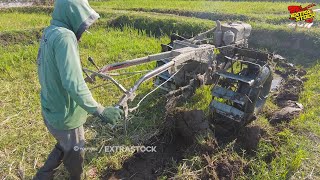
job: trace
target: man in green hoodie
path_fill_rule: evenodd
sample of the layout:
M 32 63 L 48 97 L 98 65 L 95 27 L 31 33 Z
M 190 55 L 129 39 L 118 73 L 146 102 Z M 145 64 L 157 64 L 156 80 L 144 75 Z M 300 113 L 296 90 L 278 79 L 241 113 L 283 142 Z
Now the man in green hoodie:
M 38 75 L 41 88 L 41 108 L 45 124 L 50 132 L 56 139 L 57 143 L 43 166 L 38 171 L 34 179 L 46 180 L 53 179 L 54 172 L 62 162 L 70 174 L 70 178 L 74 180 L 81 179 L 81 175 L 83 170 L 84 148 L 85 142 L 83 124 L 85 123 L 88 113 L 101 118 L 106 123 L 114 124 L 122 118 L 123 112 L 120 108 L 110 107 L 104 108 L 94 100 L 83 78 L 78 48 L 78 43 L 84 31 L 100 17 L 89 5 L 88 0 L 56 0 L 50 25 L 44 30 L 39 49 L 37 61 L 38 67 Z

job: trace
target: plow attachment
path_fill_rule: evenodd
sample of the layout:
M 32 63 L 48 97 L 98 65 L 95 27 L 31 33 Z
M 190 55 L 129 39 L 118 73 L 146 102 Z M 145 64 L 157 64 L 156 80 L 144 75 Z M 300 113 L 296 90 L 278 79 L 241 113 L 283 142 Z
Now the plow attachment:
M 248 49 L 248 45 L 247 40 L 250 35 L 251 27 L 249 24 L 239 22 L 222 24 L 217 20 L 217 27 L 207 31 L 189 39 L 173 34 L 170 43 L 166 45 L 162 45 L 162 52 L 144 57 L 108 65 L 99 69 L 92 59 L 88 59 L 99 71 L 95 71 L 84 68 L 84 71 L 87 76 L 86 80 L 94 83 L 96 76 L 110 81 L 118 87 L 123 93 L 123 95 L 116 105 L 124 109 L 126 117 L 131 112 L 137 109 L 146 96 L 142 98 L 135 107 L 128 107 L 128 102 L 132 101 L 136 96 L 136 91 L 143 82 L 153 79 L 156 88 L 147 95 L 160 88 L 166 91 L 169 96 L 190 96 L 194 94 L 195 90 L 202 85 L 211 85 L 212 102 L 208 104 L 214 116 L 215 121 L 231 121 L 243 125 L 249 124 L 261 110 L 270 91 L 272 79 L 272 73 L 273 55 L 264 52 Z M 115 71 L 116 70 L 151 62 L 156 61 L 156 68 L 145 73 L 132 87 L 127 89 L 113 77 L 118 75 Z

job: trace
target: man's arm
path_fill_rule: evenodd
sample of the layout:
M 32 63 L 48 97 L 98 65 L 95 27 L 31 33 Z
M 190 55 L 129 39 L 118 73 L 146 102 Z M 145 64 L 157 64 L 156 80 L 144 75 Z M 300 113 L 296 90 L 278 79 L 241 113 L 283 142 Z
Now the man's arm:
M 101 113 L 96 111 L 103 111 L 103 107 L 96 102 L 92 96 L 92 95 L 84 80 L 82 73 L 82 69 L 80 60 L 78 47 L 76 38 L 72 35 L 68 34 L 64 34 L 57 37 L 54 44 L 54 48 L 55 58 L 59 72 L 63 87 L 64 87 L 74 101 L 85 110 L 90 114 Z

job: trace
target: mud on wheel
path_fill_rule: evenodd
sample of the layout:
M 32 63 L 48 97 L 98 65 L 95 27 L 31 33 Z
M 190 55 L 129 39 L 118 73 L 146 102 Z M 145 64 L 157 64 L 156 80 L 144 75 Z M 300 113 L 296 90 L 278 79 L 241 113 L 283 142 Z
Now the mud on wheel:
M 236 79 L 225 78 L 220 81 L 217 86 L 212 89 L 213 99 L 211 104 L 213 112 L 212 116 L 214 127 L 221 127 L 227 130 L 236 130 L 248 124 L 253 121 L 258 113 L 260 113 L 265 103 L 270 90 L 273 78 L 272 73 L 270 67 L 266 65 L 259 69 L 255 67 L 250 66 L 240 71 L 237 75 L 241 76 L 242 80 L 240 79 L 234 80 Z M 249 80 L 249 79 L 253 80 L 251 84 L 243 80 Z

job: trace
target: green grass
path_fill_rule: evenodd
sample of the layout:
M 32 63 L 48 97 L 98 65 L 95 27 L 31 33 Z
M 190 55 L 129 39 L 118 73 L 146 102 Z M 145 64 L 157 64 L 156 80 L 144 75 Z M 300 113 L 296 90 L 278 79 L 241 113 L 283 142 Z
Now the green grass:
M 302 29 L 295 31 L 284 26 L 264 23 L 251 22 L 252 28 L 252 33 L 249 39 L 249 47 L 272 52 L 278 53 L 286 57 L 291 62 L 306 66 L 306 67 L 314 65 L 320 54 L 316 47 L 320 47 L 320 43 L 319 39 L 320 35 L 320 31 L 316 29 L 309 31 Z M 177 33 L 183 36 L 189 37 L 195 34 L 202 32 L 215 26 L 213 21 L 187 17 L 165 15 L 154 13 L 148 13 L 134 12 L 130 13 L 121 14 L 108 23 L 112 26 L 121 27 L 127 25 L 133 26 L 135 28 L 145 30 L 150 34 L 155 35 L 169 35 L 173 33 Z
M 249 40 L 249 44 L 253 47 L 264 50 L 267 49 L 272 52 L 279 53 L 289 58 L 290 61 L 296 63 L 306 66 L 312 66 L 319 56 L 319 52 L 316 50 L 320 45 L 319 36 L 320 38 L 320 32 L 315 26 L 310 30 L 299 28 L 296 32 L 292 29 L 288 28 L 286 24 L 272 24 L 262 21 L 251 21 L 250 23 L 253 28 L 252 34 Z M 109 6 L 105 6 L 105 3 L 111 3 L 109 2 L 103 2 L 96 8 L 103 18 L 98 21 L 97 26 L 111 26 L 120 27 L 128 25 L 141 30 L 146 30 L 149 35 L 169 35 L 174 32 L 187 37 L 213 27 L 215 23 L 210 20 L 203 20 L 196 18 L 192 18 L 155 13 L 133 12 L 112 10 Z M 29 43 L 31 41 L 39 39 L 40 34 L 38 29 L 28 31 L 18 30 L 25 28 L 20 25 L 24 23 L 23 18 L 15 21 L 16 32 L 7 31 L 0 33 L 0 40 L 1 44 L 11 44 L 21 41 Z M 39 7 L 19 9 L 17 8 L 11 10 L 7 10 L 9 14 L 16 13 L 24 14 L 25 13 L 35 11 L 42 15 L 43 15 L 51 11 L 51 8 Z M 37 22 L 36 17 L 28 19 L 31 21 Z M 141 3 L 141 8 L 150 1 L 146 1 L 145 4 Z M 294 45 L 296 44 L 300 44 L 301 48 Z M 175 9 L 180 9 L 180 6 Z
M 184 18 L 177 16 L 157 14 L 142 13 L 134 12 L 122 14 L 121 15 L 113 19 L 110 23 L 111 26 L 122 27 L 128 25 L 133 27 L 137 29 L 146 30 L 148 34 L 158 36 L 165 35 L 169 36 L 173 33 L 177 33 L 183 36 L 190 37 L 206 30 L 214 27 L 215 23 L 211 21 L 194 18 L 184 17 Z
M 16 12 L 8 13 L 4 13 L 0 12 L 0 24 L 1 24 L 0 28 L 0 32 L 15 30 L 23 30 L 33 28 L 40 28 L 44 27 L 48 25 L 50 20 L 50 16 L 45 14 L 32 13 L 30 14 Z
M 304 90 L 300 98 L 301 103 L 305 106 L 306 109 L 304 114 L 299 117 L 299 121 L 293 121 L 292 124 L 294 127 L 299 129 L 302 131 L 309 132 L 315 134 L 316 136 L 320 136 L 320 131 L 319 127 L 314 124 L 319 124 L 320 120 L 320 103 L 318 100 L 320 96 L 320 85 L 319 81 L 320 73 L 320 67 L 319 63 L 309 71 L 307 76 L 308 80 L 305 84 L 304 86 Z
M 142 0 L 135 1 L 125 0 L 110 0 L 112 1 L 100 2 L 92 2 L 92 5 L 99 10 L 106 8 L 121 9 L 133 10 L 152 11 L 158 11 L 166 13 L 177 13 L 181 14 L 184 12 L 194 13 L 195 12 L 206 12 L 208 17 L 208 18 L 221 19 L 225 19 L 229 18 L 233 20 L 254 21 L 273 23 L 277 24 L 282 23 L 287 23 L 291 22 L 288 20 L 289 14 L 287 7 L 295 4 L 305 6 L 308 4 L 306 3 L 301 3 L 275 2 L 241 2 L 219 1 L 160 1 L 150 0 L 146 1 Z M 318 14 L 316 18 L 320 17 Z
M 25 179 L 29 179 L 35 174 L 36 170 L 43 162 L 54 144 L 54 140 L 45 128 L 40 113 L 39 86 L 37 78 L 36 62 L 40 29 L 49 24 L 49 16 L 50 8 L 20 8 L 0 12 L 0 35 L 5 34 L 5 40 L 0 47 L 0 122 L 0 179 L 16 179 L 20 176 L 18 172 L 24 172 Z M 164 2 L 139 0 L 137 1 L 121 1 L 91 2 L 103 17 L 93 28 L 89 30 L 93 34 L 85 34 L 80 45 L 81 58 L 84 66 L 94 69 L 86 60 L 90 56 L 94 58 L 99 66 L 109 63 L 116 62 L 152 54 L 160 51 L 160 44 L 169 42 L 167 35 L 173 32 L 189 36 L 214 26 L 212 21 L 193 18 L 138 12 L 116 11 L 109 8 L 124 8 L 129 9 L 136 8 L 208 12 L 241 15 L 260 18 L 255 12 L 261 12 L 263 18 L 267 17 L 269 12 L 283 16 L 287 16 L 286 7 L 288 3 L 253 2 L 179 1 L 168 1 Z M 246 173 L 240 173 L 238 179 L 301 179 L 305 178 L 314 179 L 320 178 L 319 163 L 320 152 L 319 148 L 320 132 L 319 124 L 320 120 L 319 98 L 320 94 L 319 85 L 320 69 L 319 63 L 313 59 L 312 64 L 318 64 L 308 70 L 308 80 L 300 97 L 300 101 L 305 107 L 304 112 L 290 123 L 272 127 L 263 115 L 251 125 L 258 125 L 268 134 L 260 140 L 256 155 L 252 156 L 233 150 L 233 142 L 219 148 L 219 152 L 211 154 L 210 158 L 214 160 L 225 157 L 232 159 L 239 159 L 250 168 Z M 130 115 L 131 120 L 127 137 L 121 130 L 112 134 L 101 121 L 90 117 L 85 126 L 86 131 L 87 147 L 92 148 L 99 148 L 104 145 L 136 144 L 142 142 L 156 132 L 164 112 L 164 99 L 158 91 L 144 101 L 138 111 Z M 128 153 L 117 153 L 112 155 L 93 151 L 86 154 L 85 172 L 96 168 L 98 177 L 108 168 L 120 169 L 124 160 L 132 155 Z M 274 37 L 287 39 L 297 35 L 313 42 L 313 49 L 319 47 L 319 31 L 315 28 L 309 31 L 292 32 L 284 26 L 265 22 L 256 21 L 252 22 L 255 32 L 269 32 Z M 200 154 L 186 157 L 182 162 L 176 164 L 176 177 L 197 178 L 197 172 L 207 165 Z M 184 106 L 189 109 L 200 109 L 208 111 L 207 105 L 211 101 L 210 86 L 205 86 L 197 90 L 195 95 Z M 114 86 L 108 85 L 93 90 L 94 97 L 104 105 L 111 105 L 117 102 L 121 94 Z M 140 87 L 138 99 L 152 89 L 153 85 L 151 81 Z M 276 49 L 281 46 L 274 42 L 273 43 L 263 42 L 260 46 L 255 44 L 255 48 L 261 48 Z M 130 79 L 120 80 L 127 88 L 140 76 L 135 76 Z M 139 66 L 130 70 L 152 69 L 155 63 L 151 63 L 145 66 Z M 65 170 L 61 166 L 57 179 L 65 179 L 67 175 Z M 270 111 L 277 107 L 269 100 L 267 106 Z M 269 163 L 265 158 L 272 154 L 276 155 Z M 303 59 L 306 55 L 301 52 L 296 52 Z M 253 41 L 258 43 L 259 37 L 255 35 Z M 103 82 L 99 81 L 94 85 L 89 85 L 91 88 Z M 127 25 L 132 26 L 138 29 L 128 28 Z M 269 20 L 277 20 L 273 16 Z M 120 29 L 110 28 L 111 25 Z M 12 16 L 18 17 L 12 21 Z
M 268 13 L 277 14 L 287 14 L 287 9 L 288 3 L 280 2 L 281 3 L 263 2 L 264 3 L 258 2 L 239 2 L 217 1 L 173 1 L 169 0 L 163 1 L 147 0 L 149 1 L 138 0 L 134 1 L 126 0 L 115 1 L 115 0 L 103 2 L 93 2 L 90 4 L 94 7 L 101 7 L 105 6 L 111 8 L 133 8 L 166 9 L 172 9 L 193 10 L 206 11 L 217 12 L 221 12 L 233 14 L 255 14 L 258 12 L 262 14 L 270 14 Z

